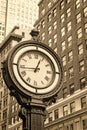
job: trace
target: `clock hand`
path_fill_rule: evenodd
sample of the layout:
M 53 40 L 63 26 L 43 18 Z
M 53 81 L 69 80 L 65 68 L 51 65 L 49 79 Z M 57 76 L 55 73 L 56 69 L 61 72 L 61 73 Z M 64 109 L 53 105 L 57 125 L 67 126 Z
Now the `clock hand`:
M 19 67 L 21 68 L 34 70 L 36 69 L 32 67 Z M 39 70 L 41 69 L 37 67 L 37 70 Z
M 35 73 L 38 69 L 38 65 L 39 66 L 41 60 L 39 60 L 37 66 L 36 66 L 34 71 Z

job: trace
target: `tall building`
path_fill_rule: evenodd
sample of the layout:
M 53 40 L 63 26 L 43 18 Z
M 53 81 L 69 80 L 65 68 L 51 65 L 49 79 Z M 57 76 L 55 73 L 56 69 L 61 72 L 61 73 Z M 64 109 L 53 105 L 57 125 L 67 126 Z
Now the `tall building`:
M 2 41 L 5 35 L 5 28 L 6 14 L 6 0 L 0 0 L 0 43 Z
M 39 0 L 35 1 L 37 0 L 31 0 L 33 1 L 29 0 L 0 0 L 0 42 L 2 41 L 7 34 L 11 31 L 14 26 L 18 26 L 23 29 L 29 30 L 33 28 L 33 25 L 36 20 L 37 20 L 38 16 L 38 4 Z
M 60 56 L 62 62 L 64 73 L 63 85 L 61 90 L 58 94 L 57 99 L 55 103 L 51 103 L 47 108 L 48 113 L 47 118 L 45 122 L 45 130 L 87 130 L 87 0 L 51 0 L 47 1 L 45 0 L 41 0 L 39 3 L 39 18 L 35 24 L 35 26 L 40 32 L 39 36 L 42 42 L 53 48 L 56 53 Z

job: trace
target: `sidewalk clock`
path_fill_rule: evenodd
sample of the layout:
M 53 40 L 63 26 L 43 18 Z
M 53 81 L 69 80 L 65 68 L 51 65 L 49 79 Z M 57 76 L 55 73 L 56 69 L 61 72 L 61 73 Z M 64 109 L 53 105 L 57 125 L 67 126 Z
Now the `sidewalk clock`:
M 28 96 L 38 98 L 45 99 L 43 98 L 48 98 L 54 95 L 59 91 L 60 87 L 61 80 L 62 76 L 62 71 L 60 61 L 57 55 L 49 48 L 45 45 L 39 42 L 31 41 L 27 41 L 17 45 L 9 54 L 6 61 L 6 66 L 7 74 L 5 78 L 8 78 L 8 80 L 6 80 L 5 80 L 7 84 L 9 79 L 11 80 L 10 84 L 7 86 L 11 87 L 10 88 L 15 86 L 15 89 L 19 91 Z
M 31 40 L 29 41 L 25 41 L 20 43 L 14 47 L 8 55 L 6 60 L 3 64 L 4 69 L 3 70 L 3 76 L 6 83 L 8 87 L 11 91 L 15 90 L 15 92 L 23 98 L 23 97 L 27 97 L 31 98 L 30 104 L 33 100 L 32 99 L 39 100 L 37 101 L 41 100 L 42 101 L 47 99 L 47 100 L 56 95 L 59 91 L 61 87 L 61 84 L 63 73 L 60 60 L 59 58 L 53 50 L 46 45 L 42 43 L 35 40 Z M 38 104 L 37 102 L 36 104 Z

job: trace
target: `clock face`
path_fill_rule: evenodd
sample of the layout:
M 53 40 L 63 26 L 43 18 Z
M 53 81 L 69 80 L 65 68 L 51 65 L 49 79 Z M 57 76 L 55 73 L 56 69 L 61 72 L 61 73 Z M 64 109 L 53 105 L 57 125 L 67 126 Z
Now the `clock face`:
M 46 98 L 52 96 L 59 91 L 60 87 L 60 85 L 62 77 L 62 71 L 61 64 L 59 59 L 52 49 L 51 49 L 47 46 L 41 43 L 37 42 L 35 43 L 27 41 L 28 42 L 22 43 L 20 44 L 15 47 L 11 52 L 8 57 L 8 69 L 10 77 L 10 80 L 11 78 L 14 85 L 18 90 L 27 95 L 36 97 L 37 98 Z
M 53 80 L 54 82 L 55 74 L 55 68 L 52 61 L 51 60 L 48 56 L 41 52 L 36 50 L 32 50 L 34 51 L 28 51 L 23 54 L 20 56 L 17 64 L 18 66 L 18 72 L 21 78 L 24 82 L 32 87 L 37 88 L 43 88 L 47 87 L 52 84 Z

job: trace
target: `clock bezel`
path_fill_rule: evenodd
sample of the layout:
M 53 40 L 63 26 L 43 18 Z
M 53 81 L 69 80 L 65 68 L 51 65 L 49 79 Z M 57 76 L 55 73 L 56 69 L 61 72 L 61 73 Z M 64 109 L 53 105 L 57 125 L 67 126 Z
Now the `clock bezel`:
M 60 59 L 54 51 L 46 45 L 40 42 L 34 41 L 28 40 L 30 41 L 25 41 L 24 43 L 24 41 L 15 46 L 9 54 L 7 58 L 7 67 L 8 73 L 10 77 L 11 81 L 12 79 L 12 84 L 17 91 L 20 91 L 18 92 L 28 96 L 38 98 L 42 98 L 42 99 L 51 97 L 56 94 L 58 93 L 62 86 L 63 72 L 62 65 Z M 22 47 L 24 48 L 26 46 L 32 46 L 32 45 L 36 47 L 40 47 L 46 51 L 51 55 L 52 55 L 52 56 L 56 62 L 57 63 L 60 74 L 59 75 L 58 83 L 57 83 L 55 88 L 48 92 L 44 93 L 35 93 L 28 91 L 21 85 L 19 83 L 15 77 L 15 76 L 13 72 L 12 65 L 13 59 L 12 59 L 14 55 L 15 57 L 16 51 L 17 50 L 19 51 Z

